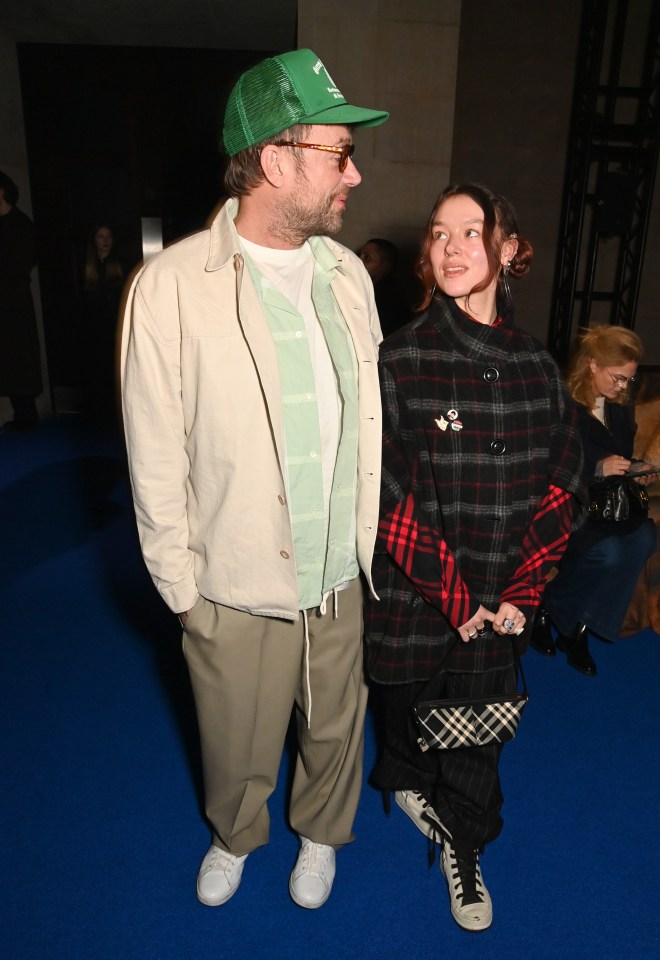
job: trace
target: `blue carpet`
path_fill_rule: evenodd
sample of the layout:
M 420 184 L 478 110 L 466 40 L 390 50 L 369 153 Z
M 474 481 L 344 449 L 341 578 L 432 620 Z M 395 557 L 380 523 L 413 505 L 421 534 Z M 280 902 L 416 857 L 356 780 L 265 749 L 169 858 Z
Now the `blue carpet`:
M 286 825 L 287 757 L 271 805 L 271 843 L 248 858 L 240 891 L 227 906 L 210 910 L 196 902 L 194 880 L 209 839 L 201 808 L 200 769 L 193 710 L 177 625 L 155 593 L 139 556 L 122 453 L 118 441 L 71 418 L 57 418 L 25 437 L 0 435 L 0 500 L 2 620 L 0 678 L 1 765 L 0 956 L 5 960 L 185 960 L 213 958 L 425 958 L 654 959 L 658 951 L 658 775 L 655 740 L 659 717 L 660 638 L 649 630 L 611 645 L 591 641 L 599 676 L 588 680 L 567 667 L 563 656 L 548 661 L 532 651 L 524 659 L 531 699 L 517 739 L 505 749 L 502 764 L 505 830 L 483 857 L 484 875 L 493 897 L 495 919 L 491 930 L 477 935 L 462 932 L 449 917 L 446 888 L 437 868 L 427 869 L 425 840 L 396 806 L 386 819 L 379 794 L 365 784 L 355 828 L 356 842 L 340 852 L 333 896 L 320 911 L 302 911 L 288 898 L 287 879 L 297 852 L 297 840 Z M 367 770 L 376 751 L 373 717 L 367 716 Z

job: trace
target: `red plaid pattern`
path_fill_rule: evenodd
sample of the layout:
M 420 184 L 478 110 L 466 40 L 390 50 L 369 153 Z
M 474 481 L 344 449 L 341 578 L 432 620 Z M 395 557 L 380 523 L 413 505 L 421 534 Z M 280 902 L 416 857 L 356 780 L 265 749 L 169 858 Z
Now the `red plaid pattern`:
M 511 659 L 510 639 L 495 635 L 454 646 L 457 627 L 468 621 L 481 604 L 494 611 L 504 599 L 515 603 L 531 622 L 550 569 L 558 563 L 586 499 L 582 476 L 582 454 L 574 407 L 568 400 L 556 364 L 538 342 L 505 318 L 500 325 L 491 327 L 473 322 L 448 299 L 435 303 L 429 312 L 390 337 L 381 348 L 380 370 L 383 411 L 383 463 L 380 520 L 372 575 L 380 602 L 369 601 L 366 621 L 367 663 L 372 678 L 383 683 L 407 683 L 428 678 L 453 644 L 448 668 L 474 673 L 509 666 Z

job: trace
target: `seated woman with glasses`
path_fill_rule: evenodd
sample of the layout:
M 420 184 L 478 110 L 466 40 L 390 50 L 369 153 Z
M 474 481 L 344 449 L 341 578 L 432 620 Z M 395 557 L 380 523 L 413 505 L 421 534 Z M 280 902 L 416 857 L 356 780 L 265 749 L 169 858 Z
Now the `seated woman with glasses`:
M 557 630 L 556 646 L 565 653 L 571 666 L 588 676 L 596 676 L 596 665 L 588 647 L 588 632 L 612 643 L 617 639 L 641 569 L 657 547 L 654 522 L 643 516 L 631 517 L 627 520 L 604 522 L 593 515 L 570 539 L 556 577 L 548 583 L 530 642 L 537 651 L 548 656 L 556 654 L 550 624 Z M 630 393 L 642 352 L 642 343 L 635 333 L 620 326 L 596 326 L 585 331 L 576 351 L 567 380 L 568 391 L 578 407 L 579 425 L 584 448 L 586 478 L 589 483 L 598 477 L 622 476 L 631 469 L 636 427 Z M 644 486 L 657 478 L 657 474 L 637 477 L 635 481 Z

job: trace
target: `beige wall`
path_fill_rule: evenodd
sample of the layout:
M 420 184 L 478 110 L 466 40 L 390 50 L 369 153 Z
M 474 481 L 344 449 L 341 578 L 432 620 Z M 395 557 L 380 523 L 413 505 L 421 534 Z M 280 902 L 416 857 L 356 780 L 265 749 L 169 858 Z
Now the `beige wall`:
M 388 109 L 392 117 L 383 127 L 357 133 L 356 162 L 365 179 L 352 198 L 340 239 L 354 248 L 372 234 L 393 239 L 412 260 L 421 230 L 438 190 L 451 181 L 479 179 L 508 196 L 517 208 L 521 230 L 534 243 L 535 257 L 531 273 L 513 286 L 518 322 L 545 342 L 549 326 L 581 10 L 575 0 L 532 3 L 524 0 L 414 0 L 364 0 L 328 5 L 317 0 L 299 0 L 299 45 L 312 47 L 323 59 L 346 96 L 360 104 Z M 660 258 L 660 178 L 655 193 L 635 327 L 645 343 L 647 362 L 660 364 L 660 282 L 656 264 Z M 649 0 L 636 0 L 639 14 L 631 18 L 622 81 L 634 83 L 641 59 Z
M 298 46 L 311 48 L 319 55 L 347 99 L 360 105 L 386 109 L 392 114 L 385 126 L 356 132 L 356 163 L 364 181 L 352 196 L 340 240 L 354 249 L 374 234 L 394 241 L 408 257 L 417 249 L 419 236 L 436 195 L 448 180 L 450 172 L 461 2 L 456 0 L 342 0 L 329 4 L 313 0 L 299 0 Z
M 531 4 L 525 0 L 471 0 L 463 5 L 452 168 L 452 179 L 459 181 L 477 179 L 507 196 L 517 209 L 521 234 L 531 239 L 535 252 L 531 274 L 512 284 L 517 322 L 545 342 L 548 332 L 572 98 L 573 78 L 581 12 L 579 3 L 567 0 Z
M 481 179 L 510 198 L 518 210 L 521 232 L 528 236 L 536 249 L 532 272 L 513 286 L 518 322 L 545 342 L 549 328 L 574 79 L 582 5 L 572 0 L 532 3 L 527 0 L 469 0 L 463 3 L 452 164 L 452 180 Z M 645 362 L 660 364 L 660 281 L 656 265 L 660 257 L 660 178 L 656 185 L 635 326 L 645 345 Z M 637 0 L 631 7 L 626 26 L 621 84 L 634 86 L 640 83 L 649 8 L 653 0 Z M 598 277 L 607 275 L 608 259 L 618 254 L 618 240 L 601 243 Z M 609 322 L 609 308 L 596 304 L 592 311 L 592 322 Z M 634 115 L 621 97 L 617 119 L 632 122 Z M 611 270 L 602 288 L 613 289 Z M 606 82 L 608 63 L 604 63 L 600 80 Z M 609 26 L 613 24 L 615 4 L 611 4 Z

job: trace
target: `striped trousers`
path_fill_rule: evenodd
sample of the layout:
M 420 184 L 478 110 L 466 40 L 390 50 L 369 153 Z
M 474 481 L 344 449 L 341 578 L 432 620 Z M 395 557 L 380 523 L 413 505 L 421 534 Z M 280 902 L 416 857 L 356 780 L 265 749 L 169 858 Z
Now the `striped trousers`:
M 412 713 L 412 706 L 426 685 L 425 680 L 406 685 L 376 685 L 376 710 L 381 729 L 381 753 L 370 779 L 371 784 L 381 790 L 407 790 L 425 793 L 458 850 L 480 848 L 500 835 L 503 823 L 500 813 L 503 800 L 498 771 L 502 745 L 421 751 L 417 741 L 417 730 Z M 445 672 L 430 695 L 424 693 L 424 699 L 472 697 L 511 693 L 517 688 L 514 667 L 474 674 Z

